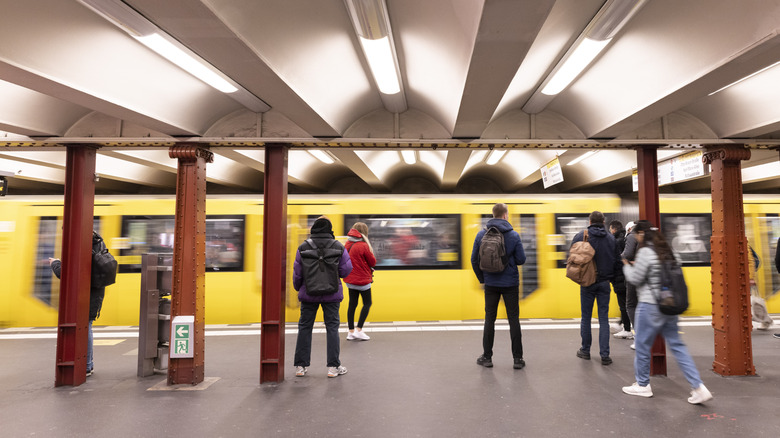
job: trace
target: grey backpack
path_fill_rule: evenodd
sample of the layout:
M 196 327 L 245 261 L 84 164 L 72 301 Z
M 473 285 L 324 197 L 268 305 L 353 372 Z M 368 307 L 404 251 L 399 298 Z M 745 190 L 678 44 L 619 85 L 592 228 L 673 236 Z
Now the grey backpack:
M 506 267 L 508 259 L 505 246 L 503 233 L 495 227 L 489 227 L 483 236 L 479 248 L 479 269 L 485 272 L 496 273 L 503 272 Z

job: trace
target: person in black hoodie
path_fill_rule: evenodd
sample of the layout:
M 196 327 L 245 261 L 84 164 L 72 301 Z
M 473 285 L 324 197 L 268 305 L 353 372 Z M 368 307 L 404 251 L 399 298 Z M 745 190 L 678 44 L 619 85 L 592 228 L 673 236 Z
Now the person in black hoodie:
M 614 273 L 620 266 L 615 238 L 607 232 L 604 224 L 605 218 L 601 211 L 593 211 L 589 217 L 590 224 L 588 228 L 588 242 L 595 250 L 594 258 L 597 270 L 596 282 L 589 286 L 580 286 L 581 308 L 581 347 L 577 352 L 577 357 L 586 360 L 590 360 L 590 349 L 592 341 L 591 326 L 591 319 L 594 301 L 597 302 L 597 306 L 599 326 L 599 351 L 603 365 L 609 365 L 613 362 L 610 357 L 609 340 L 610 335 L 608 317 L 610 294 L 610 281 L 614 278 Z M 572 240 L 572 244 L 583 240 L 584 230 L 576 234 Z
M 98 318 L 101 310 L 105 294 L 105 287 L 101 287 L 95 286 L 95 275 L 91 275 L 90 294 L 89 322 L 88 329 L 88 349 L 86 375 L 88 377 L 92 375 L 94 370 L 93 351 L 93 332 L 92 328 L 94 320 Z M 101 236 L 93 230 L 92 247 L 93 253 L 102 251 L 106 248 Z M 55 276 L 60 279 L 62 266 L 60 259 L 49 258 L 50 266 Z M 94 274 L 94 259 L 92 267 Z
M 626 281 L 621 269 L 617 269 L 611 282 L 617 299 L 621 315 L 620 329 L 615 331 L 614 337 L 622 339 L 633 339 L 633 335 L 631 331 L 631 324 L 626 307 Z M 609 231 L 615 238 L 618 252 L 622 253 L 625 247 L 626 241 L 626 231 L 623 227 L 622 223 L 618 220 L 612 220 L 609 225 Z

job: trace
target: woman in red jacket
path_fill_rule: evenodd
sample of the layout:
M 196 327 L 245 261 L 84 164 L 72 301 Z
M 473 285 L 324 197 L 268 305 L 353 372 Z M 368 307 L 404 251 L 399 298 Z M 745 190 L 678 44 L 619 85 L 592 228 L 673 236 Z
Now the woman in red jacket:
M 346 340 L 370 340 L 369 336 L 364 333 L 362 329 L 372 303 L 371 296 L 371 285 L 373 278 L 373 269 L 376 264 L 376 260 L 368 236 L 368 228 L 366 224 L 361 222 L 356 222 L 348 233 L 348 240 L 345 247 L 349 253 L 353 266 L 353 270 L 344 280 L 347 285 L 349 293 L 349 301 L 347 313 L 349 332 Z M 359 296 L 362 296 L 363 303 L 356 330 L 354 326 L 354 316 Z

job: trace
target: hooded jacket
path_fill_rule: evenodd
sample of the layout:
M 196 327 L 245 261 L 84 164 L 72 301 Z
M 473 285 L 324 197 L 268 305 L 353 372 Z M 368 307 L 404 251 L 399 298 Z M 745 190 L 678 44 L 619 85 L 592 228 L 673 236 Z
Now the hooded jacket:
M 596 263 L 597 273 L 596 282 L 600 282 L 612 280 L 616 272 L 620 267 L 621 261 L 618 255 L 616 240 L 606 229 L 603 223 L 590 224 L 588 228 L 588 243 L 594 248 L 595 252 L 594 259 Z M 576 234 L 572 240 L 572 245 L 577 242 L 583 241 L 584 230 Z
M 305 242 L 297 249 L 293 271 L 293 288 L 298 291 L 298 299 L 303 302 L 324 303 L 335 302 L 339 302 L 343 300 L 343 285 L 340 280 L 337 292 L 329 295 L 313 296 L 307 294 L 303 274 L 303 268 L 301 256 L 301 248 L 306 245 L 305 249 L 309 249 L 309 245 Z M 317 247 L 324 247 L 334 239 L 334 235 L 332 229 L 332 225 L 328 219 L 324 218 L 319 218 L 314 223 L 311 229 L 310 237 Z M 353 267 L 347 250 L 339 243 L 338 244 L 343 250 L 339 263 L 338 272 L 340 279 L 348 276 Z
M 471 257 L 471 264 L 479 282 L 492 287 L 512 287 L 519 286 L 519 272 L 517 266 L 525 263 L 526 258 L 520 236 L 513 228 L 511 224 L 506 220 L 498 218 L 491 218 L 487 224 L 486 228 L 495 227 L 504 235 L 504 243 L 508 259 L 506 267 L 502 272 L 494 273 L 482 271 L 479 266 L 479 249 L 481 241 L 487 230 L 483 229 L 477 235 L 475 239 Z
M 370 250 L 368 243 L 365 242 L 361 233 L 355 229 L 351 229 L 348 233 L 348 240 L 345 247 L 350 257 L 353 268 L 351 272 L 344 280 L 347 284 L 363 286 L 372 283 L 373 277 L 373 268 L 376 264 L 376 259 L 374 255 Z
M 90 293 L 90 299 L 89 320 L 93 321 L 98 318 L 101 310 L 105 294 L 105 287 L 93 287 L 94 280 L 91 276 Z M 99 234 L 93 231 L 92 247 L 92 251 L 95 252 L 101 251 L 104 247 L 103 239 Z M 51 265 L 51 268 L 55 276 L 59 279 L 61 275 L 62 264 L 60 260 L 54 260 Z M 94 261 L 93 265 L 92 269 L 94 269 Z

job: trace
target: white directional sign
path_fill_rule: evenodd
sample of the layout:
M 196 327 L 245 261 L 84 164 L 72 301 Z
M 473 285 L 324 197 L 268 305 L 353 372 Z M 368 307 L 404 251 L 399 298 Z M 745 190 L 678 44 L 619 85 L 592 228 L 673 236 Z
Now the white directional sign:
M 193 331 L 194 323 L 194 316 L 177 316 L 173 318 L 171 326 L 171 333 L 170 358 L 190 358 L 194 357 L 193 341 L 194 337 Z
M 548 187 L 563 181 L 563 177 L 561 168 L 560 163 L 557 156 L 540 168 L 543 182 L 544 189 Z

